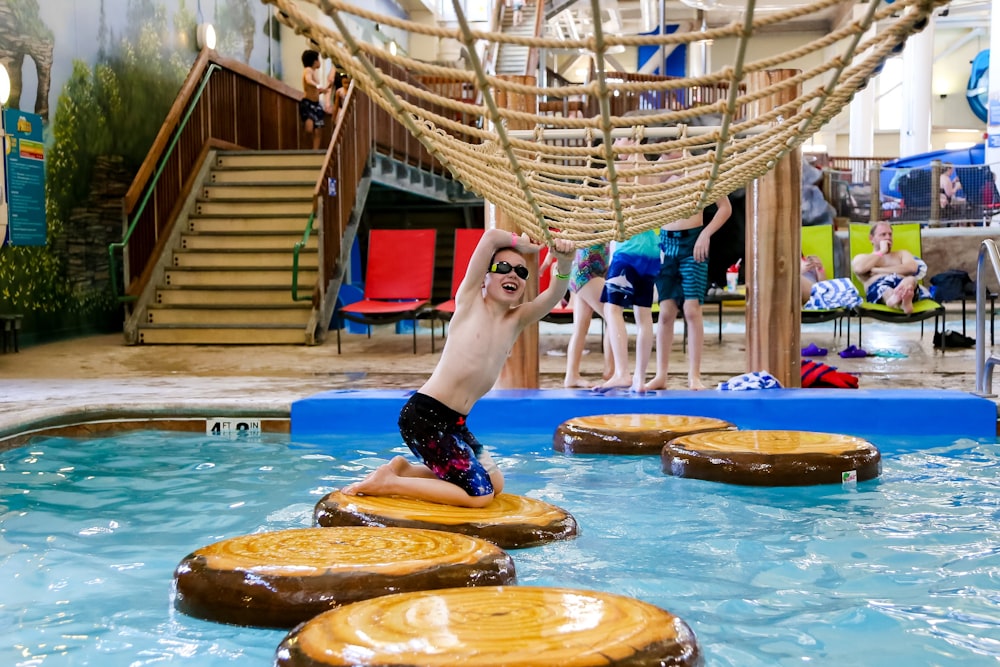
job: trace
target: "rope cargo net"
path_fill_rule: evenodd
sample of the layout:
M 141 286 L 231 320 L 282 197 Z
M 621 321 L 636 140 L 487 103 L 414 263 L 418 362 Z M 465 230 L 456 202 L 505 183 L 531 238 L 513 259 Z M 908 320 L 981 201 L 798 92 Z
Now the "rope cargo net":
M 660 35 L 608 35 L 595 21 L 595 34 L 584 39 L 557 39 L 472 30 L 457 4 L 458 28 L 444 28 L 383 16 L 338 0 L 261 0 L 274 6 L 278 20 L 316 43 L 318 51 L 338 64 L 368 96 L 405 126 L 464 186 L 493 204 L 532 238 L 549 243 L 553 237 L 569 238 L 577 247 L 617 240 L 688 217 L 766 173 L 780 160 L 836 116 L 909 36 L 923 29 L 933 11 L 948 0 L 873 0 L 863 6 L 866 14 L 818 39 L 778 55 L 747 62 L 747 48 L 760 30 L 845 5 L 843 0 L 822 0 L 777 12 L 755 12 L 755 0 L 747 0 L 742 19 L 720 28 Z M 605 55 L 625 47 L 664 47 L 725 38 L 737 40 L 734 62 L 704 76 L 633 81 L 606 68 Z M 539 88 L 530 77 L 494 76 L 476 43 L 495 49 L 510 45 L 542 49 L 578 49 L 592 55 L 593 73 L 586 83 Z M 349 15 L 424 36 L 458 40 L 464 47 L 467 64 L 461 68 L 423 62 L 353 38 L 345 20 Z M 592 112 L 555 115 L 539 112 L 540 100 L 593 100 Z M 767 71 L 794 68 L 791 63 L 818 52 L 820 65 L 779 78 Z M 299 7 L 308 1 L 332 19 L 335 29 L 320 25 Z M 457 81 L 467 92 L 457 96 L 419 81 Z M 615 97 L 638 98 L 637 109 L 613 115 Z M 593 16 L 600 16 L 599 0 L 591 0 Z M 393 78 L 387 70 L 408 74 Z

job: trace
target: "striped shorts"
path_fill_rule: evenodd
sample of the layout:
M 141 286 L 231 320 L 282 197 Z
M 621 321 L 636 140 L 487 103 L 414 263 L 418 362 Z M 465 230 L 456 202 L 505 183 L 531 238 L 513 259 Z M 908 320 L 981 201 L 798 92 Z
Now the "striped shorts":
M 659 301 L 675 300 L 681 307 L 686 299 L 704 303 L 708 279 L 708 262 L 699 262 L 694 259 L 693 254 L 694 246 L 703 228 L 697 227 L 689 229 L 673 231 L 661 230 L 660 237 L 660 246 L 663 257 L 660 271 L 656 279 L 656 286 Z

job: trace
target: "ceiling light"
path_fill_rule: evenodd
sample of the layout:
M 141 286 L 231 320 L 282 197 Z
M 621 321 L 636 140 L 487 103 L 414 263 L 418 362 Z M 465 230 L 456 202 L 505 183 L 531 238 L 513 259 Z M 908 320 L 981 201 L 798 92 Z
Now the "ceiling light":
M 197 31 L 196 36 L 199 49 L 205 49 L 214 50 L 216 43 L 216 33 L 212 23 L 202 23 L 197 26 Z

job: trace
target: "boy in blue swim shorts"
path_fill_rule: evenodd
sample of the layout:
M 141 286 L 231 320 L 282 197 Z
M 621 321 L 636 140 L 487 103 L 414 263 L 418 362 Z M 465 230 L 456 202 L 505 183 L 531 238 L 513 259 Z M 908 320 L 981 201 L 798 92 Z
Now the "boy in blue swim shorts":
M 466 427 L 466 417 L 475 403 L 493 387 L 519 334 L 528 325 L 539 320 L 555 306 L 566 292 L 575 247 L 566 239 L 555 239 L 551 251 L 557 258 L 557 273 L 547 289 L 533 300 L 521 304 L 530 275 L 523 256 L 537 253 L 541 248 L 526 237 L 493 228 L 486 231 L 474 251 L 456 296 L 456 307 L 441 358 L 432 375 L 402 408 L 399 419 L 400 434 L 420 463 L 415 465 L 400 456 L 374 470 L 364 479 L 341 490 L 348 495 L 396 495 L 463 507 L 486 507 L 503 488 L 503 476 L 488 453 Z
M 656 230 L 646 230 L 616 245 L 606 277 L 601 299 L 613 361 L 613 375 L 595 389 L 601 391 L 620 387 L 642 392 L 645 381 L 645 374 L 652 351 L 653 335 L 652 305 L 654 296 L 654 280 L 660 265 L 660 261 Z M 636 363 L 633 375 L 629 375 L 628 335 L 623 312 L 628 308 L 632 309 L 637 328 L 636 343 Z

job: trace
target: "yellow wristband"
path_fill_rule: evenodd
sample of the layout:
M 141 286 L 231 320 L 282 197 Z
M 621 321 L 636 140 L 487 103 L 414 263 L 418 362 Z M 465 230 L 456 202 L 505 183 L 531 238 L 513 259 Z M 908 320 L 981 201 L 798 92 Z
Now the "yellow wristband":
M 557 272 L 555 275 L 557 279 L 562 280 L 569 280 L 570 276 L 567 274 L 562 274 Z

